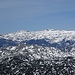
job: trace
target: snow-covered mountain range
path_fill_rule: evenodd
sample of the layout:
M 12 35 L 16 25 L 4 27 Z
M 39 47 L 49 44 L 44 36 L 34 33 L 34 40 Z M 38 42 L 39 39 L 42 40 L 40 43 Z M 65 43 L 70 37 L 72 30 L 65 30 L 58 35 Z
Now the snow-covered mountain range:
M 75 57 L 75 31 L 69 31 L 61 30 L 45 29 L 47 30 L 37 31 L 30 31 L 32 32 L 22 30 L 17 32 L 11 33 L 5 35 L 1 35 L 0 38 L 0 46 L 1 48 L 6 47 L 12 46 L 12 47 L 16 46 L 16 47 L 20 45 L 21 44 L 27 45 L 25 47 L 29 45 L 31 46 L 31 44 L 34 48 L 35 45 L 39 46 L 40 51 L 41 49 L 44 48 L 44 51 L 41 53 L 45 56 L 44 57 L 46 56 L 47 59 L 50 55 L 51 56 L 60 56 L 58 57 L 69 55 Z M 35 50 L 32 48 L 31 47 L 32 51 L 31 51 L 33 55 L 33 51 L 35 54 L 36 50 Z M 41 52 L 41 51 L 38 53 L 39 55 Z M 40 55 L 37 56 L 40 58 Z M 38 52 L 38 49 L 37 51 Z M 49 53 L 46 53 L 47 52 Z M 48 57 L 47 56 L 48 54 Z
M 37 39 L 49 39 L 49 40 L 51 43 L 56 42 L 56 43 L 62 41 L 63 39 L 68 40 L 74 40 L 75 42 L 75 31 L 70 31 L 60 30 L 56 30 L 50 29 L 52 30 L 47 29 L 46 30 L 38 31 L 30 31 L 32 32 L 22 30 L 14 33 L 10 33 L 6 35 L 0 36 L 1 37 L 5 38 L 6 39 L 10 39 L 14 41 L 16 40 L 17 41 L 22 41 L 34 39 L 36 40 Z
M 0 68 L 1 66 L 0 70 L 0 74 L 5 75 L 20 75 L 18 74 L 23 75 L 63 75 L 67 74 L 68 75 L 75 75 L 75 31 L 58 30 L 48 29 L 40 31 L 30 31 L 32 32 L 22 30 L 17 32 L 7 34 L 3 35 L 0 35 Z

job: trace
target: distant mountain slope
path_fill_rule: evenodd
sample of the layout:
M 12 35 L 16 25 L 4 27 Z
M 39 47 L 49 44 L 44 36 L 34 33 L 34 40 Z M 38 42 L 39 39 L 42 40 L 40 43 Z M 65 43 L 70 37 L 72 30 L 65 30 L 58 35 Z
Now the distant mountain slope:
M 14 46 L 18 44 L 16 42 L 9 39 L 0 38 L 0 47 L 7 46 Z
M 8 43 L 8 45 L 12 46 L 11 45 L 12 42 L 12 45 L 16 45 L 14 41 L 18 42 L 19 43 L 24 43 L 32 45 L 36 44 L 40 46 L 47 47 L 53 47 L 57 49 L 59 49 L 63 51 L 70 51 L 74 49 L 75 47 L 75 31 L 70 31 L 60 30 L 62 31 L 58 30 L 56 30 L 50 29 L 52 30 L 45 29 L 47 30 L 37 31 L 31 31 L 33 32 L 26 31 L 22 31 L 24 30 L 17 32 L 11 33 L 4 35 L 0 36 L 1 38 L 6 40 L 9 41 L 9 42 L 4 41 L 4 40 L 0 40 L 2 42 L 3 41 L 5 45 L 6 44 Z M 11 44 L 10 42 L 9 44 L 10 40 L 12 41 Z M 0 44 L 0 45 L 3 44 L 3 43 Z
M 34 39 L 45 39 L 46 38 L 50 40 L 48 41 L 52 43 L 53 42 L 59 42 L 63 40 L 63 39 L 68 40 L 75 40 L 75 31 L 69 31 L 61 30 L 63 31 L 57 30 L 49 30 L 35 31 L 30 32 L 26 31 L 22 31 L 24 30 L 17 32 L 13 33 L 9 33 L 9 34 L 2 36 L 5 38 L 19 41 L 29 40 Z

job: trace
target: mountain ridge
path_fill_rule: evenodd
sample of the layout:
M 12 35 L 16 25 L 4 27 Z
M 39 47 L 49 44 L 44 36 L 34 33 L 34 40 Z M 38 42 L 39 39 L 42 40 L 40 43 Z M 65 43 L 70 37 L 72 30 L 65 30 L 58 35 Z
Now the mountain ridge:
M 11 33 L 4 35 L 0 36 L 0 39 L 2 39 L 2 38 L 6 40 L 6 43 L 9 39 L 10 40 L 13 42 L 17 42 L 17 44 L 20 43 L 24 43 L 32 45 L 36 44 L 40 46 L 49 46 L 47 47 L 51 46 L 49 47 L 54 47 L 63 51 L 67 51 L 68 49 L 68 51 L 73 49 L 74 47 L 75 49 L 75 31 L 72 31 L 60 30 L 46 29 L 47 30 L 38 31 L 34 31 L 28 32 L 30 31 L 25 31 L 23 30 L 12 33 Z
M 4 36 L 4 38 L 10 38 L 11 39 L 12 38 L 13 40 L 17 40 L 17 38 L 19 39 L 19 38 L 23 38 L 22 40 L 24 39 L 27 39 L 25 37 L 28 37 L 29 39 L 40 39 L 40 38 L 49 38 L 49 39 L 54 37 L 54 38 L 57 38 L 57 37 L 63 37 L 63 38 L 67 38 L 67 39 L 70 38 L 71 36 L 75 38 L 74 34 L 75 34 L 75 31 L 66 31 L 66 30 L 53 30 L 53 29 L 46 29 L 46 30 L 42 30 L 42 31 L 24 31 L 25 30 L 17 31 L 18 32 L 11 33 L 2 36 Z M 72 35 L 70 36 L 70 35 Z M 54 36 L 52 37 L 52 36 Z M 60 35 L 61 35 L 61 36 Z M 51 36 L 51 37 L 50 36 Z M 23 37 L 24 37 L 24 38 Z M 13 38 L 14 38 L 14 39 Z

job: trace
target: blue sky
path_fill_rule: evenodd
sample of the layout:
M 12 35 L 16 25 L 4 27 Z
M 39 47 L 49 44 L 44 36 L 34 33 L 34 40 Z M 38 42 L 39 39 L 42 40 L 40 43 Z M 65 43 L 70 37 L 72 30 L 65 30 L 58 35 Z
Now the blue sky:
M 0 0 L 0 34 L 4 34 L 17 31 L 22 30 L 26 30 L 33 31 L 47 29 L 58 29 L 62 30 L 60 29 L 65 30 L 63 29 L 68 30 L 75 30 L 75 0 Z

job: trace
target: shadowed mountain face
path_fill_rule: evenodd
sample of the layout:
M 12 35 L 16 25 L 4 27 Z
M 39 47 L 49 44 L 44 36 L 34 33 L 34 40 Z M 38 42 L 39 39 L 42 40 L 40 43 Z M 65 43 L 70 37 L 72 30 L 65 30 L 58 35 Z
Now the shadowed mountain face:
M 63 40 L 57 43 L 51 43 L 45 39 L 38 39 L 34 40 L 36 39 L 30 39 L 32 40 L 28 40 L 20 42 L 20 44 L 23 43 L 21 44 L 25 43 L 31 45 L 36 45 L 34 44 L 44 47 L 53 47 L 57 49 L 60 49 L 62 51 L 67 51 L 65 50 L 70 51 L 74 46 L 75 48 L 75 41 L 71 40 L 67 40 L 63 39 Z M 7 39 L 1 38 L 0 41 L 0 47 L 7 46 L 17 46 L 19 43 L 15 41 L 13 41 L 9 39 Z
M 75 41 L 70 40 L 66 40 L 64 39 L 61 41 L 57 43 L 51 43 L 48 41 L 45 40 L 47 39 L 36 39 L 38 40 L 33 39 L 31 40 L 21 42 L 24 43 L 31 45 L 35 45 L 36 44 L 40 46 L 47 47 L 53 47 L 61 50 L 64 51 L 66 50 L 69 51 L 72 49 L 73 46 L 74 48 L 75 44 L 74 46 Z
M 0 38 L 0 47 L 7 46 L 16 46 L 18 44 L 16 42 L 9 39 Z
M 30 39 L 32 40 L 24 41 L 22 42 L 24 43 L 32 45 L 35 45 L 36 44 L 40 46 L 45 46 L 43 47 L 47 46 L 51 46 L 49 45 L 51 44 L 44 39 L 40 39 L 34 40 L 36 39 Z

